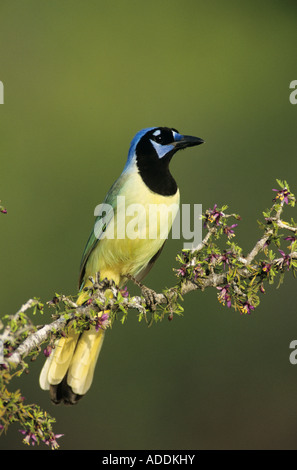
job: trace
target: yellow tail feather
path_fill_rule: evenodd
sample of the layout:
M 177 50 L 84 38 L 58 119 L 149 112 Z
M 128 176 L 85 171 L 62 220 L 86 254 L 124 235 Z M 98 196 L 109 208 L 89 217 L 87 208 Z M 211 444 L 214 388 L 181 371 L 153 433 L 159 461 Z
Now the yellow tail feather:
M 68 371 L 67 378 L 67 383 L 76 394 L 83 395 L 88 391 L 91 385 L 97 360 L 102 346 L 105 332 L 101 328 L 98 332 L 93 328 L 83 333 L 79 340 Z
M 54 349 L 51 354 L 46 360 L 41 372 L 39 381 L 42 389 L 45 390 L 56 389 L 53 394 L 53 401 L 57 403 L 63 399 L 63 389 L 69 395 L 67 388 L 71 389 L 70 393 L 75 394 L 80 396 L 85 394 L 89 389 L 91 385 L 97 360 L 103 343 L 104 335 L 105 331 L 100 328 L 97 332 L 93 326 L 90 330 L 84 331 L 81 335 L 70 331 L 68 337 L 57 340 Z M 86 295 L 83 291 L 76 302 L 79 305 L 83 304 L 86 299 Z M 77 398 L 69 401 L 75 403 Z M 57 389 L 61 383 L 60 390 Z M 107 311 L 101 313 L 109 313 Z
M 62 338 L 56 341 L 55 348 L 45 362 L 41 372 L 39 381 L 40 385 L 43 390 L 49 390 L 51 385 L 56 385 L 60 383 L 63 379 L 66 374 L 78 340 L 79 334 L 73 332 L 69 334 L 68 338 Z

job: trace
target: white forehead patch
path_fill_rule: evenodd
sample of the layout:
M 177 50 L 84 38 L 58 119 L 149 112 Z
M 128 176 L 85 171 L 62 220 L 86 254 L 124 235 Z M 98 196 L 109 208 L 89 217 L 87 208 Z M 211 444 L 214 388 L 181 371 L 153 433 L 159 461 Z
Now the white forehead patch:
M 174 140 L 180 135 L 176 132 L 174 131 L 173 131 L 172 132 Z
M 182 135 L 177 132 L 176 132 L 172 130 L 173 138 L 173 140 L 177 142 L 178 141 L 180 141 L 183 137 Z
M 157 129 L 153 134 L 155 136 L 157 136 L 161 134 L 161 130 Z

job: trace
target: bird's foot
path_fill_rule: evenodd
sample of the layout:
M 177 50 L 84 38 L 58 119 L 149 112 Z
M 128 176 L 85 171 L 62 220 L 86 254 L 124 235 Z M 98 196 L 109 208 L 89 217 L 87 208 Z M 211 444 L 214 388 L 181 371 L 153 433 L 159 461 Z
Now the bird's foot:
M 141 292 L 145 300 L 147 308 L 149 308 L 153 313 L 156 309 L 157 301 L 157 293 L 153 290 L 147 287 L 130 275 L 127 275 L 128 280 L 129 279 L 137 285 L 141 290 Z
M 142 292 L 142 294 L 146 302 L 146 306 L 153 312 L 156 310 L 157 300 L 157 293 L 153 290 L 145 286 L 142 286 L 141 290 Z

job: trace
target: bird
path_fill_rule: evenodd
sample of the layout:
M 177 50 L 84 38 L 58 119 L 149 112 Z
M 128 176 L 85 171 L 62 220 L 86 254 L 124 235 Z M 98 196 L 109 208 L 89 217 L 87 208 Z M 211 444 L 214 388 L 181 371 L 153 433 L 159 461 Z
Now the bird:
M 175 128 L 163 127 L 149 127 L 139 131 L 131 142 L 125 166 L 119 177 L 110 188 L 104 200 L 104 205 L 107 209 L 104 218 L 101 213 L 97 218 L 84 250 L 80 266 L 79 283 L 79 296 L 76 305 L 82 305 L 85 300 L 85 288 L 91 285 L 91 278 L 100 272 L 100 279 L 107 279 L 122 287 L 132 278 L 139 282 L 148 274 L 161 252 L 179 207 L 180 195 L 178 186 L 169 169 L 170 161 L 175 153 L 185 148 L 200 145 L 205 141 L 200 138 L 179 133 Z M 49 391 L 52 402 L 74 405 L 86 394 L 92 384 L 95 368 L 106 331 L 101 328 L 96 332 L 95 326 L 81 333 L 70 330 L 67 336 L 56 340 L 56 344 L 41 370 L 39 381 L 41 389 Z M 137 236 L 128 237 L 126 232 L 118 238 L 115 234 L 118 221 L 118 216 L 123 208 L 123 200 L 125 208 L 139 203 L 144 209 L 145 216 L 139 219 Z M 155 237 L 149 237 L 149 209 L 152 205 L 161 206 L 166 209 L 155 223 Z M 124 228 L 128 228 L 131 216 L 124 219 Z

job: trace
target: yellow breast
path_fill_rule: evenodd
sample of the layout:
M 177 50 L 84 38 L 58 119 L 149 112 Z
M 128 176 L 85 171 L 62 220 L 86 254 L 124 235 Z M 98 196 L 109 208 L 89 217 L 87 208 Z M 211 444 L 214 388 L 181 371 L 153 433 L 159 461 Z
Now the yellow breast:
M 138 173 L 130 174 L 128 181 L 122 187 L 117 199 L 116 208 L 112 222 L 108 226 L 103 238 L 99 242 L 91 254 L 86 266 L 86 278 L 100 272 L 101 278 L 106 277 L 113 280 L 119 285 L 123 277 L 127 274 L 134 276 L 146 266 L 153 256 L 157 253 L 164 243 L 170 231 L 179 206 L 179 191 L 173 196 L 165 197 L 152 192 L 146 186 Z

